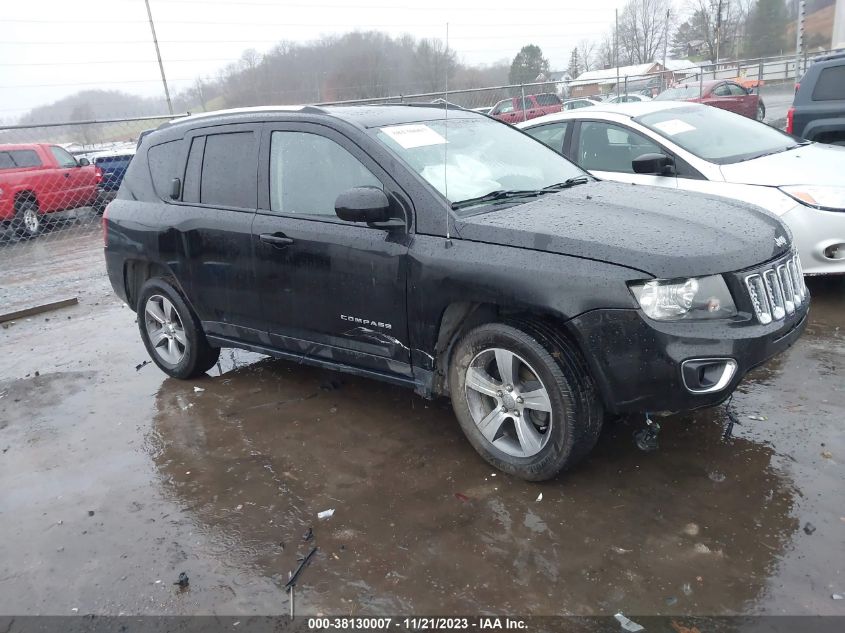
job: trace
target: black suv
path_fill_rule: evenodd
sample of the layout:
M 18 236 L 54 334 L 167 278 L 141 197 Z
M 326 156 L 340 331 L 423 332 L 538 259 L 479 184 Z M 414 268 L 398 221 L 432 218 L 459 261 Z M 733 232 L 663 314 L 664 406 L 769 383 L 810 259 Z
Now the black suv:
M 605 412 L 673 412 L 724 402 L 748 370 L 790 346 L 804 329 L 809 299 L 788 229 L 776 218 L 752 206 L 717 198 L 596 180 L 552 150 L 510 126 L 470 111 L 408 105 L 390 106 L 263 108 L 194 116 L 171 122 L 145 137 L 104 220 L 107 270 L 116 293 L 137 312 L 141 336 L 154 362 L 177 379 L 195 376 L 214 366 L 221 347 L 237 347 L 410 386 L 424 396 L 450 395 L 458 420 L 474 448 L 494 466 L 530 480 L 548 479 L 589 452 L 597 440 Z
M 788 110 L 786 132 L 815 142 L 845 145 L 845 50 L 816 58 L 797 85 L 792 107 Z

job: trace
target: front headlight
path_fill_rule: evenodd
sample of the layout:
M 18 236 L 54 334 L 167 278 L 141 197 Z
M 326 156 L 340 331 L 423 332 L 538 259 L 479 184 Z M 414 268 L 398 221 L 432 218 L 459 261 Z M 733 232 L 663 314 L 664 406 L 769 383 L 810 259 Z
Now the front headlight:
M 666 321 L 727 318 L 736 315 L 736 307 L 722 275 L 715 275 L 707 277 L 676 280 L 662 280 L 658 279 L 632 283 L 629 287 L 644 313 L 651 319 Z
M 839 211 L 845 211 L 845 187 L 833 186 L 798 185 L 780 187 L 780 190 L 799 202 L 807 206 L 822 210 Z

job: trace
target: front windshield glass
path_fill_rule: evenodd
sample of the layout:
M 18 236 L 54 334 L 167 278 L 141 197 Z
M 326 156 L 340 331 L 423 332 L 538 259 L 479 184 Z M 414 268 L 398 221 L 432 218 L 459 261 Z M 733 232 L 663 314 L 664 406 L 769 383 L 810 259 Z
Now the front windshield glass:
M 486 118 L 449 118 L 447 131 L 445 120 L 439 120 L 382 127 L 374 130 L 375 137 L 387 146 L 453 204 L 459 203 L 498 191 L 536 191 L 565 181 L 570 178 L 584 176 L 585 172 L 557 153 L 541 143 L 509 126 Z
M 669 109 L 641 116 L 633 119 L 698 157 L 717 164 L 730 164 L 788 150 L 799 145 L 794 138 L 772 127 L 743 116 L 710 106 L 694 106 Z
M 655 97 L 655 100 L 684 100 L 696 98 L 700 97 L 701 87 L 697 84 L 692 85 L 685 85 L 667 89 Z

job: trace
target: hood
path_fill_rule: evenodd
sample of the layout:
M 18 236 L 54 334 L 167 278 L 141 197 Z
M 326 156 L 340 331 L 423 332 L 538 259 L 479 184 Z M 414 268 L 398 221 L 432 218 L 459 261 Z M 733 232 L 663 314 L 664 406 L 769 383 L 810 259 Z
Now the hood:
M 845 147 L 815 143 L 811 143 L 794 149 L 747 161 L 719 166 L 726 181 L 732 183 L 771 186 L 798 185 L 840 185 L 845 171 Z
M 530 202 L 464 218 L 459 221 L 458 229 L 462 238 L 592 259 L 636 269 L 660 278 L 701 276 L 745 269 L 768 260 L 788 250 L 792 238 L 787 228 L 774 216 L 756 207 L 723 198 L 660 188 L 609 182 L 596 182 L 540 197 Z M 782 236 L 786 238 L 779 247 L 774 240 Z

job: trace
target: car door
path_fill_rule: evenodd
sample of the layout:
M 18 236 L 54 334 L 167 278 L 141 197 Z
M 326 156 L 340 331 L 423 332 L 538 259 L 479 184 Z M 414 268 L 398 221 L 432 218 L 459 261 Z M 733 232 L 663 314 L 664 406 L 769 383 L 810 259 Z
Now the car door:
M 564 149 L 567 132 L 572 128 L 569 121 L 559 121 L 540 125 L 522 130 L 536 139 L 559 153 L 564 154 Z
M 595 120 L 583 120 L 578 122 L 571 139 L 569 158 L 598 178 L 630 183 L 677 188 L 677 180 L 675 176 L 665 176 L 633 173 L 632 160 L 644 154 L 667 154 L 660 146 L 640 133 L 620 124 Z
M 750 94 L 745 88 L 738 84 L 732 83 L 726 83 L 728 89 L 735 104 L 735 112 L 742 114 L 747 117 L 752 118 L 756 118 L 757 114 L 757 103 L 758 99 L 756 95 Z
M 393 215 L 409 218 L 411 211 L 407 197 L 381 167 L 345 136 L 323 125 L 300 123 L 279 123 L 266 126 L 262 148 L 262 199 L 253 227 L 256 285 L 261 294 L 265 326 L 272 348 L 390 375 L 411 376 L 406 309 L 406 267 L 410 234 L 405 227 L 390 229 L 343 221 L 334 213 L 337 195 L 355 186 L 381 187 L 390 198 Z
M 251 226 L 257 205 L 257 178 L 258 152 L 261 128 L 259 124 L 238 124 L 199 128 L 188 134 L 181 148 L 184 157 L 178 164 L 185 169 L 180 174 L 182 183 L 180 200 L 172 208 L 169 222 L 174 228 L 173 233 L 162 236 L 160 240 L 161 248 L 172 252 L 177 265 L 188 271 L 182 278 L 186 280 L 189 298 L 207 333 L 218 336 L 257 342 L 264 339 L 260 304 L 253 271 Z M 148 156 L 152 171 L 160 162 L 152 147 Z
M 87 189 L 86 176 L 76 159 L 68 152 L 59 146 L 51 145 L 49 149 L 57 163 L 57 169 L 53 179 L 52 192 L 55 198 L 55 203 L 50 206 L 58 210 L 75 208 L 88 201 L 91 192 Z

